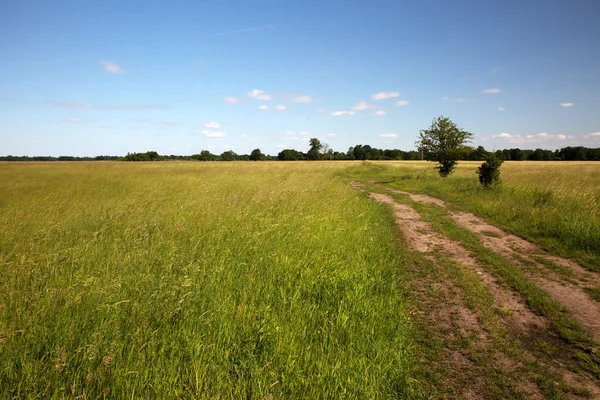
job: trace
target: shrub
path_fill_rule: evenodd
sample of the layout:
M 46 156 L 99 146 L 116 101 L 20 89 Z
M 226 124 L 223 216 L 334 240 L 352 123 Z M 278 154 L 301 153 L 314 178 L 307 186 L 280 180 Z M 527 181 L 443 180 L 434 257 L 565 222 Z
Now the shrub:
M 494 154 L 491 153 L 486 156 L 485 161 L 481 165 L 476 171 L 479 176 L 479 180 L 481 184 L 485 187 L 490 187 L 497 184 L 501 182 L 500 175 L 500 168 L 503 161 Z

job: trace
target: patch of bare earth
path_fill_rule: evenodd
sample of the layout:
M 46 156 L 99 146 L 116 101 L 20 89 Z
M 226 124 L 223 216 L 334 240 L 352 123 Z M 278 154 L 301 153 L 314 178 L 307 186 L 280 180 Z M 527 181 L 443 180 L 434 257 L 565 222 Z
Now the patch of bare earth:
M 544 329 L 547 323 L 544 319 L 534 314 L 525 304 L 519 296 L 501 286 L 494 277 L 485 271 L 461 244 L 436 232 L 431 225 L 421 219 L 420 215 L 409 205 L 396 203 L 392 197 L 384 194 L 371 193 L 370 197 L 376 201 L 387 204 L 393 209 L 397 224 L 400 227 L 410 249 L 422 253 L 436 252 L 472 269 L 482 280 L 494 296 L 494 307 L 510 314 L 506 320 L 515 334 L 526 335 L 531 331 Z M 451 343 L 463 339 L 475 340 L 475 344 L 470 348 L 470 352 L 488 351 L 491 343 L 489 334 L 480 322 L 477 314 L 469 309 L 460 298 L 460 292 L 449 277 L 444 278 L 433 283 L 424 278 L 416 279 L 412 285 L 415 292 L 423 294 L 423 288 L 435 291 L 444 301 L 432 307 L 426 319 L 428 324 L 432 324 L 447 334 L 444 341 Z M 478 368 L 461 347 L 450 346 L 445 349 L 446 354 L 444 358 L 453 376 L 449 378 L 454 385 L 461 386 L 461 398 L 470 399 L 486 397 L 486 383 L 481 380 L 485 376 L 477 372 Z M 500 352 L 496 352 L 494 358 L 496 366 L 506 371 L 514 371 L 520 367 L 518 363 Z M 517 384 L 518 389 L 532 399 L 543 398 L 537 385 L 523 381 Z M 422 301 L 427 302 L 429 295 L 425 293 Z
M 423 194 L 413 194 L 409 192 L 401 191 L 400 190 L 386 189 L 391 192 L 399 194 L 407 195 L 414 201 L 430 204 L 433 204 L 442 207 L 446 207 L 446 203 L 443 200 Z
M 525 275 L 556 301 L 568 309 L 570 315 L 586 329 L 596 340 L 600 342 L 600 304 L 592 300 L 583 290 L 583 286 L 593 284 L 600 287 L 600 277 L 571 260 L 549 254 L 534 244 L 514 235 L 510 234 L 487 222 L 471 213 L 463 212 L 454 212 L 450 215 L 461 227 L 477 234 L 485 247 L 509 259 L 515 259 L 515 256 L 528 257 L 543 273 Z M 495 278 L 479 267 L 475 261 L 466 260 L 461 251 L 455 259 L 472 266 L 495 297 L 495 307 L 508 307 L 505 320 L 511 335 L 521 340 L 527 349 L 537 340 L 545 338 L 548 342 L 557 341 L 544 329 L 548 324 L 546 319 L 535 314 L 525 303 L 520 295 L 501 287 Z M 566 383 L 572 386 L 585 387 L 596 398 L 600 399 L 600 388 L 597 384 L 571 371 L 561 361 L 561 354 L 552 357 L 554 364 L 547 366 L 553 371 L 561 375 Z M 426 195 L 415 195 L 408 192 L 386 189 L 391 192 L 407 195 L 414 201 L 445 207 L 448 205 L 442 200 Z M 542 258 L 557 266 L 568 270 L 570 276 L 569 283 L 562 279 L 550 279 L 557 274 L 543 264 L 535 261 L 531 256 Z
M 564 343 L 546 329 L 549 325 L 548 321 L 531 310 L 520 295 L 502 284 L 482 267 L 477 262 L 461 244 L 437 233 L 432 226 L 422 220 L 416 210 L 405 204 L 398 204 L 392 197 L 383 194 L 371 193 L 370 197 L 376 201 L 387 204 L 393 209 L 397 224 L 401 229 L 410 249 L 417 252 L 428 253 L 436 252 L 457 261 L 477 274 L 494 297 L 493 307 L 503 316 L 501 323 L 505 325 L 509 335 L 523 344 L 526 359 L 540 362 L 555 375 L 560 377 L 569 387 L 585 387 L 593 398 L 600 398 L 600 389 L 595 382 L 570 370 L 568 358 L 563 358 L 560 352 L 542 360 L 537 356 L 534 346 L 541 341 L 548 343 L 556 342 L 558 348 Z M 483 349 L 490 344 L 489 335 L 478 320 L 477 315 L 460 300 L 460 292 L 448 276 L 433 283 L 425 270 L 411 283 L 412 292 L 420 296 L 422 305 L 431 302 L 427 316 L 423 317 L 428 324 L 437 327 L 448 333 L 447 343 L 456 340 L 456 332 L 464 338 L 469 336 L 477 338 L 477 344 L 473 349 Z M 468 213 L 453 213 L 453 217 L 459 225 L 477 234 L 488 248 L 507 256 L 508 252 L 541 256 L 562 268 L 570 268 L 581 283 L 596 282 L 597 277 L 573 261 L 548 255 L 531 243 L 503 231 Z M 446 354 L 445 361 L 450 367 L 449 383 L 461 387 L 461 398 L 485 398 L 486 384 L 474 376 L 480 372 L 462 349 L 449 345 L 445 350 Z M 562 303 L 569 309 L 575 309 L 584 302 L 584 310 L 589 310 L 589 300 L 579 287 L 577 294 L 569 293 L 567 287 L 547 279 L 546 285 L 540 285 L 543 289 L 553 293 L 555 299 L 563 299 Z M 493 360 L 504 371 L 521 371 L 519 362 L 498 351 Z M 516 386 L 528 398 L 544 398 L 538 386 L 525 378 Z M 446 202 L 426 195 L 416 195 L 406 192 L 391 190 L 397 193 L 410 196 L 411 200 L 446 207 Z M 600 319 L 579 310 L 577 320 L 589 319 L 583 326 L 596 330 Z M 355 183 L 354 188 L 367 192 L 362 185 Z M 430 294 L 431 289 L 443 295 L 435 297 Z M 432 255 L 424 256 L 436 260 Z
M 598 276 L 574 262 L 563 258 L 549 255 L 534 244 L 491 225 L 482 219 L 470 213 L 462 212 L 450 213 L 458 225 L 478 235 L 483 245 L 493 251 L 513 260 L 517 256 L 525 257 L 535 255 L 567 269 L 572 273 L 572 277 L 569 281 L 549 279 L 555 274 L 544 265 L 533 261 L 543 273 L 539 274 L 528 273 L 528 278 L 547 293 L 553 299 L 568 309 L 571 316 L 593 336 L 596 341 L 600 341 L 600 304 L 589 297 L 581 285 L 591 283 L 598 285 L 600 281 Z M 488 235 L 489 231 L 494 235 Z

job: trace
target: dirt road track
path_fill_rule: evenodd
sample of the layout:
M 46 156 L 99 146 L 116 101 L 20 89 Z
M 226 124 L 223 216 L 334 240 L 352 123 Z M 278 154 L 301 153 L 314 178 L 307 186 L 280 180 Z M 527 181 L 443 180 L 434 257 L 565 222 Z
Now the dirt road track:
M 596 341 L 600 341 L 600 304 L 591 299 L 582 288 L 587 284 L 598 284 L 600 280 L 598 276 L 570 260 L 548 254 L 532 243 L 506 232 L 468 212 L 449 212 L 450 217 L 462 228 L 474 233 L 486 248 L 523 267 L 528 278 L 553 299 L 567 309 L 570 315 L 594 337 Z M 502 311 L 502 322 L 511 337 L 522 342 L 526 358 L 542 362 L 537 355 L 531 352 L 531 344 L 542 336 L 557 342 L 548 332 L 549 321 L 532 310 L 520 294 L 505 285 L 478 263 L 477 259 L 459 242 L 451 239 L 436 231 L 433 226 L 423 220 L 417 211 L 409 204 L 398 202 L 391 195 L 380 193 L 368 193 L 363 185 L 353 182 L 352 186 L 366 193 L 375 201 L 386 204 L 392 208 L 396 221 L 410 250 L 430 258 L 433 263 L 438 256 L 453 261 L 475 273 L 493 296 L 493 308 Z M 460 291 L 449 277 L 440 281 L 428 282 L 425 275 L 414 282 L 412 286 L 417 292 L 422 288 L 432 287 L 447 300 L 442 304 L 434 305 L 426 319 L 440 328 L 448 331 L 448 344 L 456 340 L 456 336 L 475 338 L 475 343 L 470 351 L 489 350 L 491 345 L 490 334 L 481 321 L 481 316 L 466 306 L 460 295 Z M 472 375 L 477 368 L 462 349 L 449 345 L 444 360 L 452 365 L 449 383 L 470 382 L 461 392 L 461 398 L 487 398 L 486 384 L 475 376 L 465 381 L 464 377 Z M 574 372 L 572 366 L 566 365 L 566 361 L 558 356 L 545 366 L 561 377 L 567 385 L 585 388 L 592 398 L 600 398 L 600 389 L 597 379 Z M 406 196 L 412 201 L 447 208 L 447 204 L 442 200 L 423 194 L 415 194 L 377 186 L 389 192 Z M 504 371 L 518 371 L 524 363 L 498 351 L 493 360 Z M 540 389 L 535 383 L 524 380 L 516 383 L 516 389 L 527 398 L 545 398 Z M 554 265 L 567 271 L 569 280 L 562 279 L 547 265 Z M 535 265 L 538 269 L 531 273 L 522 263 L 523 258 Z M 422 301 L 427 302 L 427 296 L 421 292 Z

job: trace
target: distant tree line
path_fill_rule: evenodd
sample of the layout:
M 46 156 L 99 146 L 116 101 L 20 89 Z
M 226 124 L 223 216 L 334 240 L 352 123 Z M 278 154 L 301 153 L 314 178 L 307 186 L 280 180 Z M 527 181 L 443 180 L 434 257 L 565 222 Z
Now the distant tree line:
M 270 161 L 321 160 L 422 160 L 423 156 L 420 151 L 405 151 L 397 149 L 380 149 L 366 145 L 358 144 L 349 148 L 346 152 L 333 151 L 326 143 L 322 143 L 314 137 L 310 143 L 311 147 L 306 153 L 293 149 L 284 149 L 275 156 L 263 154 L 260 149 L 255 149 L 249 154 L 238 154 L 230 150 L 219 154 L 214 154 L 207 150 L 203 150 L 199 153 L 187 156 L 179 155 L 161 155 L 154 151 L 139 153 L 129 153 L 124 156 L 113 156 L 103 155 L 92 157 L 60 156 L 0 156 L 0 161 L 154 161 L 177 160 L 202 161 Z M 600 161 L 600 148 L 589 148 L 581 146 L 567 147 L 555 151 L 540 149 L 531 150 L 517 148 L 492 151 L 499 159 L 507 161 L 551 161 Z M 475 147 L 464 147 L 458 159 L 469 161 L 484 161 L 490 153 L 482 146 Z
M 537 161 L 546 161 L 551 160 L 562 161 L 600 161 L 600 148 L 588 148 L 581 146 L 575 147 L 566 147 L 555 151 L 539 149 L 531 150 L 522 150 L 518 148 L 501 150 L 496 151 L 497 156 L 505 160 L 520 161 L 526 160 Z

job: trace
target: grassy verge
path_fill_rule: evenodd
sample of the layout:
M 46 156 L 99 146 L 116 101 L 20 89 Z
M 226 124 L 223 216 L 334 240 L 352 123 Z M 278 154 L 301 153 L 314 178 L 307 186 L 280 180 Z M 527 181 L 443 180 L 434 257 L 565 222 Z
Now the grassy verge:
M 46 164 L 0 164 L 0 293 L 0 397 L 56 398 L 65 396 L 162 398 L 183 397 L 259 398 L 264 397 L 351 398 L 418 397 L 420 384 L 414 380 L 414 341 L 402 294 L 404 254 L 394 243 L 398 236 L 388 213 L 332 175 L 343 164 L 277 163 L 178 163 L 136 164 L 110 163 Z

